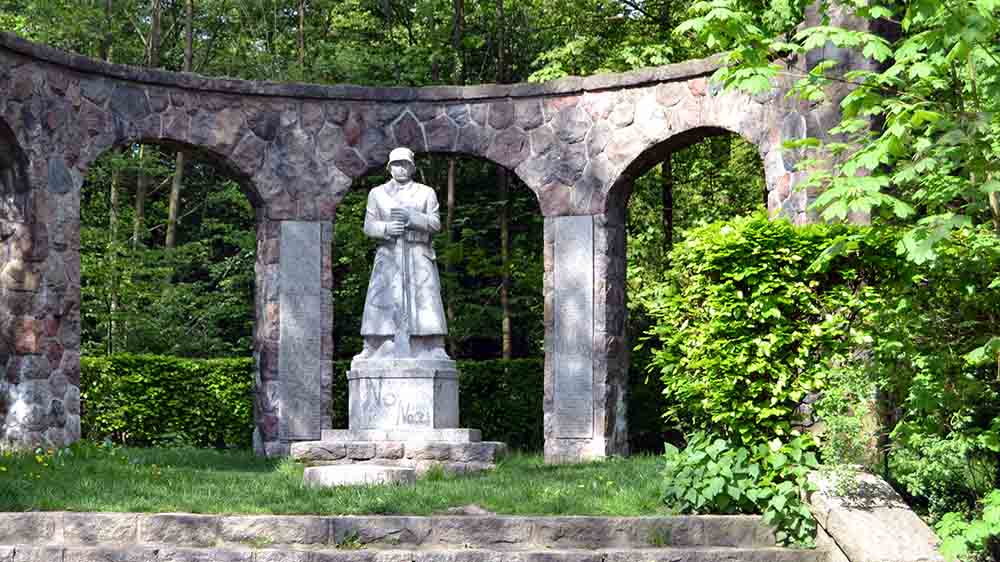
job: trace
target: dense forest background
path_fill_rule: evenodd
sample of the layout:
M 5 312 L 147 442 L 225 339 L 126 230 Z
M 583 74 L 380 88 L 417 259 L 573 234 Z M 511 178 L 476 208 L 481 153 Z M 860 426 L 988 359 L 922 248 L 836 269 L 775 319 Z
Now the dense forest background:
M 684 16 L 688 2 L 628 4 L 614 1 L 556 2 L 332 1 L 54 1 L 0 1 L 0 28 L 33 40 L 113 62 L 252 79 L 409 86 L 538 80 L 664 64 L 709 53 L 670 34 Z M 88 172 L 82 196 L 83 352 L 89 355 L 140 352 L 196 357 L 240 356 L 250 354 L 253 295 L 254 212 L 237 185 L 213 160 L 152 145 L 132 145 L 105 154 Z M 459 358 L 528 357 L 542 354 L 542 221 L 535 196 L 510 173 L 482 160 L 421 154 L 419 180 L 436 188 L 449 229 L 437 239 L 450 321 L 449 349 Z M 678 152 L 636 183 L 629 221 L 630 280 L 636 285 L 663 270 L 669 245 L 693 224 L 742 214 L 762 206 L 765 198 L 762 165 L 754 148 L 737 136 L 720 136 Z M 361 231 L 366 190 L 388 178 L 375 176 L 360 181 L 338 210 L 335 249 L 336 357 L 348 358 L 360 350 L 358 331 L 373 247 Z M 644 322 L 641 312 L 632 319 L 639 334 Z
M 870 229 L 825 224 L 801 229 L 763 217 L 764 187 L 761 159 L 754 148 L 736 135 L 720 135 L 674 152 L 634 183 L 628 218 L 629 333 L 633 338 L 631 402 L 632 447 L 660 451 L 664 440 L 687 443 L 691 460 L 719 442 L 697 433 L 704 429 L 736 446 L 797 460 L 816 447 L 825 465 L 862 465 L 883 475 L 933 522 L 951 550 L 972 560 L 1000 557 L 1000 205 L 1000 3 L 996 0 L 844 0 L 838 4 L 878 33 L 802 24 L 810 0 L 411 0 L 88 0 L 0 0 L 0 30 L 111 62 L 250 79 L 412 86 L 532 81 L 658 65 L 724 52 L 727 65 L 713 78 L 727 87 L 764 91 L 779 72 L 797 80 L 793 95 L 818 103 L 831 83 L 852 83 L 833 143 L 808 139 L 797 145 L 811 156 L 800 164 L 818 198 L 813 209 L 830 224 L 856 213 L 872 217 Z M 212 159 L 153 145 L 130 145 L 106 153 L 88 172 L 82 194 L 82 344 L 86 355 L 139 352 L 191 357 L 249 357 L 253 312 L 254 212 L 238 185 Z M 456 156 L 419 154 L 419 180 L 436 188 L 447 228 L 437 237 L 453 355 L 466 360 L 539 356 L 542 350 L 542 227 L 536 199 L 514 176 L 487 162 Z M 336 358 L 348 358 L 361 348 L 357 333 L 373 248 L 360 231 L 366 190 L 387 178 L 374 175 L 358 182 L 338 210 L 334 245 Z M 814 60 L 802 71 L 783 69 L 774 60 L 830 47 L 856 49 L 879 64 L 844 75 L 833 61 Z M 822 419 L 824 430 L 814 442 L 791 436 L 803 417 Z

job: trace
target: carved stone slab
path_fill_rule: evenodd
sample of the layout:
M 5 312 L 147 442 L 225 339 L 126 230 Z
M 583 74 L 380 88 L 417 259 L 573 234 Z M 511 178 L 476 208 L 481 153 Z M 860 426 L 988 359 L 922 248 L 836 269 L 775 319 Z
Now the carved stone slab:
M 322 261 L 321 222 L 283 221 L 281 225 L 280 254 L 279 262 L 280 284 L 279 290 L 280 332 L 278 361 L 282 392 L 281 403 L 283 438 L 290 440 L 318 439 L 321 435 L 321 359 L 322 305 L 321 267 Z
M 554 418 L 555 438 L 592 438 L 594 433 L 593 420 L 594 403 L 593 370 L 594 281 L 593 272 L 593 216 L 575 216 L 554 218 L 555 233 L 553 294 L 554 300 Z

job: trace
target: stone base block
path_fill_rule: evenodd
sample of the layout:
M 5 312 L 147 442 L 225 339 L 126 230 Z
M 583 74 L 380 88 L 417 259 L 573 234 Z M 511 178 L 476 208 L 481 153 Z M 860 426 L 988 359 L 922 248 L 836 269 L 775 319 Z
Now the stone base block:
M 407 485 L 415 483 L 416 471 L 412 468 L 366 464 L 354 464 L 351 465 L 317 466 L 305 468 L 304 479 L 306 484 L 319 487 L 329 487 L 353 485 L 363 485 L 394 484 Z
M 380 430 L 322 430 L 322 441 L 337 441 L 341 442 L 356 441 L 437 441 L 456 443 L 477 443 L 481 441 L 481 431 L 477 429 L 455 428 L 448 429 Z
M 349 397 L 349 426 L 351 430 L 423 430 L 445 428 L 457 428 L 459 421 L 459 401 L 458 372 L 454 362 L 449 360 L 354 360 L 348 373 Z
M 449 472 L 462 473 L 493 469 L 497 461 L 507 455 L 506 443 L 491 442 L 456 443 L 433 441 L 352 441 L 346 442 L 324 441 L 294 443 L 291 448 L 291 457 L 310 466 L 337 465 L 371 465 L 392 466 L 416 469 L 419 474 L 439 465 Z

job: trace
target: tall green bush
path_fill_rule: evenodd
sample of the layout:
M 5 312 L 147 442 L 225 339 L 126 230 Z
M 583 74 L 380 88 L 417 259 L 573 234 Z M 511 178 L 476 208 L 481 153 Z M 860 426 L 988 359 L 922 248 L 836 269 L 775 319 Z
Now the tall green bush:
M 684 242 L 675 247 L 664 282 L 650 285 L 638 298 L 655 322 L 643 338 L 653 351 L 652 366 L 663 380 L 667 418 L 685 431 L 707 429 L 742 443 L 760 443 L 787 436 L 797 419 L 796 409 L 807 396 L 822 390 L 830 371 L 857 359 L 853 352 L 866 343 L 856 329 L 876 296 L 874 286 L 886 273 L 879 265 L 893 254 L 891 240 L 869 237 L 857 242 L 864 249 L 823 263 L 820 259 L 833 242 L 855 232 L 851 227 L 823 225 L 796 227 L 783 220 L 770 221 L 763 213 L 688 231 Z M 819 260 L 824 267 L 809 267 Z

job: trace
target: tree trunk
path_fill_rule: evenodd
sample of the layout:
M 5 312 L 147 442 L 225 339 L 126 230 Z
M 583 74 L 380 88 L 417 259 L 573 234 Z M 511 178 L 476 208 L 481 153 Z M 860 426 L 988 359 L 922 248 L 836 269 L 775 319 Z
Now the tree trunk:
M 165 248 L 172 248 L 176 247 L 176 238 L 177 220 L 179 215 L 180 195 L 183 185 L 184 168 L 186 156 L 185 152 L 182 150 L 177 152 L 175 169 L 169 199 L 168 219 L 166 231 Z M 185 53 L 183 71 L 188 72 L 192 71 L 193 57 L 193 26 L 194 0 L 186 0 L 185 35 Z
M 502 312 L 502 359 L 512 359 L 512 332 L 511 311 L 509 299 L 510 285 L 509 227 L 509 207 L 508 203 L 509 191 L 509 179 L 507 170 L 499 167 L 498 174 L 498 180 L 501 201 L 500 210 L 501 264 L 502 262 L 500 297 Z
M 299 18 L 298 27 L 298 62 L 301 80 L 305 78 L 305 34 L 304 30 L 305 24 L 305 16 L 306 0 L 299 0 L 298 5 L 298 14 Z
M 136 189 L 135 214 L 133 229 L 132 248 L 136 249 L 141 242 L 143 231 L 145 201 L 150 179 L 145 170 L 145 146 L 140 145 L 139 153 L 140 167 Z M 151 68 L 159 67 L 162 0 L 152 0 L 151 24 L 147 43 L 146 60 L 147 66 Z
M 110 62 L 111 58 L 111 49 L 113 38 L 113 16 L 113 0 L 106 0 L 105 9 L 105 32 L 99 47 L 99 56 L 102 60 Z
M 500 199 L 500 214 L 499 218 L 501 243 L 501 279 L 500 296 L 502 312 L 502 359 L 510 359 L 512 355 L 511 313 L 509 300 L 510 280 L 509 235 L 509 206 L 508 202 L 509 188 L 509 179 L 507 169 L 499 167 L 497 177 L 497 182 Z M 507 66 L 505 38 L 505 21 L 503 0 L 497 0 L 497 83 L 503 83 L 507 81 Z
M 672 153 L 668 152 L 661 165 L 662 193 L 662 221 L 664 236 L 663 248 L 665 257 L 671 251 L 673 244 L 674 231 L 673 222 L 673 198 L 674 180 L 672 172 Z
M 995 191 L 988 194 L 990 207 L 992 212 L 992 218 L 995 231 L 1000 236 L 1000 192 Z M 989 174 L 987 177 L 990 178 Z
M 116 161 L 112 171 L 109 201 L 110 212 L 109 217 L 109 238 L 108 251 L 110 255 L 110 267 L 111 271 L 110 288 L 109 318 L 106 349 L 109 356 L 114 352 L 114 344 L 117 332 L 117 317 L 119 306 L 119 283 L 117 263 L 120 198 L 120 188 L 121 168 Z M 112 150 L 117 153 L 117 148 Z
M 462 47 L 462 42 L 464 31 L 464 0 L 453 0 L 453 21 L 452 44 L 454 60 L 452 79 L 453 84 L 460 84 L 464 82 L 463 78 L 464 72 L 464 55 Z
M 141 242 L 143 232 L 144 214 L 146 198 L 150 181 L 149 175 L 144 171 L 145 163 L 145 145 L 139 145 L 139 161 L 140 169 L 137 177 L 135 207 L 135 213 L 133 225 L 133 233 L 131 241 L 131 246 L 133 250 L 137 249 Z

